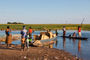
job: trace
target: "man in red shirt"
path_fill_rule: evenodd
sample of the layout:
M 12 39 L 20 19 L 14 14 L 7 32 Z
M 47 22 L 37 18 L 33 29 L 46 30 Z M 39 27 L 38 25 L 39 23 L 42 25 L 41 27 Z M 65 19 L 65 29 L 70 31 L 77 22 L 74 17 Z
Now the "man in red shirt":
M 29 37 L 33 36 L 32 35 L 32 29 L 33 28 L 29 27 Z
M 80 38 L 81 36 L 81 26 L 78 26 L 78 32 Z

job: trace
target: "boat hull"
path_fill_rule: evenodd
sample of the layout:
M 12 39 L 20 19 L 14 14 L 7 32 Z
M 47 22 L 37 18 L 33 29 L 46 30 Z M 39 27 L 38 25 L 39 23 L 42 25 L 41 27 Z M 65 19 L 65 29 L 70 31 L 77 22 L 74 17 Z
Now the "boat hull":
M 55 40 L 56 42 L 56 37 L 53 37 L 53 38 L 41 40 L 37 40 L 32 44 L 35 46 L 43 46 L 48 45 L 54 43 Z
M 63 36 L 59 36 L 65 38 L 76 39 L 87 40 L 89 38 L 83 37 L 75 37 Z

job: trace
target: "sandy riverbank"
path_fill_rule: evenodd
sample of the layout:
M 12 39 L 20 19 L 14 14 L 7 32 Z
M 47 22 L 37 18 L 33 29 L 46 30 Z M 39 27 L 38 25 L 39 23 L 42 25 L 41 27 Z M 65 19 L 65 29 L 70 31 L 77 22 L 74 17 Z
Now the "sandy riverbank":
M 0 45 L 0 60 L 79 60 L 74 56 L 73 56 L 69 53 L 62 50 L 59 50 L 52 48 L 38 47 L 30 47 L 28 50 L 26 47 L 25 51 L 21 51 L 20 46 L 21 45 L 15 46 L 14 46 L 11 48 L 6 48 L 5 45 Z

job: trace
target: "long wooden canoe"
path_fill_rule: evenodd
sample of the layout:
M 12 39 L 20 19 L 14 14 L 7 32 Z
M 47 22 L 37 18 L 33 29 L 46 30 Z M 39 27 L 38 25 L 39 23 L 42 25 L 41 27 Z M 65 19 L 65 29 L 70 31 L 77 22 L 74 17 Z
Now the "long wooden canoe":
M 54 43 L 54 41 L 55 41 L 57 36 L 49 39 L 40 40 L 36 40 L 33 44 L 35 46 L 41 46 L 48 45 Z
M 76 39 L 87 40 L 89 38 L 85 37 L 76 37 L 64 36 L 59 36 L 65 38 Z

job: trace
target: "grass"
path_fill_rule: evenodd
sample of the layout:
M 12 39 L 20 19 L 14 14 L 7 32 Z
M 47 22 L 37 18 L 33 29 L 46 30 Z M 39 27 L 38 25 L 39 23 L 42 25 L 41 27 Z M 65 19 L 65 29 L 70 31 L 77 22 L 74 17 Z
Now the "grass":
M 77 28 L 80 24 L 0 24 L 0 30 L 3 29 L 1 30 L 5 30 L 7 26 L 11 26 L 9 27 L 13 30 L 21 30 L 23 26 L 24 25 L 26 26 L 26 30 L 27 28 L 28 30 L 31 25 L 32 29 L 37 30 L 41 30 L 52 29 L 53 30 L 58 29 L 62 29 L 64 25 L 65 27 L 66 25 L 66 29 L 69 30 L 77 30 Z M 83 24 L 82 29 L 83 30 L 90 30 L 90 24 Z

